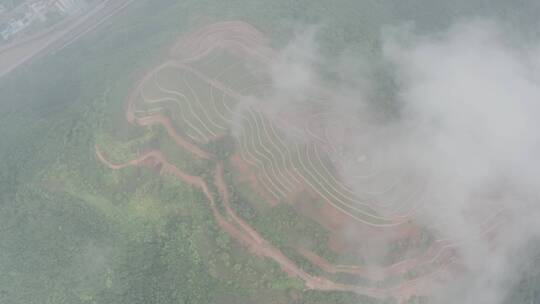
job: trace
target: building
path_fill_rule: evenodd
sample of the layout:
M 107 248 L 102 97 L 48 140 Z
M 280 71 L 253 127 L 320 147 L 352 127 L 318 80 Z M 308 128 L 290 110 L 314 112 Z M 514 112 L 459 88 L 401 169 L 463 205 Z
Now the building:
M 18 33 L 26 28 L 34 21 L 35 17 L 33 13 L 31 12 L 25 12 L 25 13 L 21 18 L 17 19 L 11 19 L 7 25 L 0 33 L 0 34 L 4 40 L 7 40 Z
M 80 10 L 85 7 L 86 3 L 82 0 L 54 0 L 54 4 L 59 11 L 64 14 L 69 15 L 74 13 Z
M 47 20 L 46 16 L 47 10 L 48 9 L 46 1 L 41 0 L 43 1 L 39 1 L 29 4 L 30 11 L 31 10 L 34 14 L 34 15 L 42 21 L 46 21 Z

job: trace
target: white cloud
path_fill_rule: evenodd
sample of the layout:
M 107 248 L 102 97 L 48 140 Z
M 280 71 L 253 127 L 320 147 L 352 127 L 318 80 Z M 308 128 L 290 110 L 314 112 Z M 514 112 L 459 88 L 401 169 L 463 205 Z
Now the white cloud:
M 483 20 L 475 20 L 454 25 L 446 31 L 429 36 L 417 36 L 410 25 L 385 31 L 383 38 L 383 58 L 393 66 L 398 85 L 397 98 L 401 110 L 396 121 L 376 122 L 370 117 L 377 116 L 365 104 L 369 83 L 361 71 L 357 72 L 358 81 L 351 81 L 335 86 L 323 85 L 313 64 L 322 62 L 316 51 L 313 31 L 301 37 L 286 49 L 272 70 L 272 76 L 276 90 L 271 98 L 280 111 L 313 92 L 314 88 L 322 88 L 336 115 L 326 118 L 327 125 L 357 126 L 359 130 L 348 142 L 346 181 L 360 192 L 364 190 L 352 176 L 369 170 L 358 161 L 359 156 L 366 157 L 383 171 L 394 172 L 406 172 L 410 176 L 407 181 L 416 185 L 425 182 L 424 196 L 426 203 L 415 219 L 437 230 L 442 237 L 466 240 L 458 250 L 465 270 L 439 298 L 442 303 L 495 304 L 501 302 L 508 290 L 508 281 L 515 276 L 515 255 L 526 242 L 540 235 L 539 206 L 540 167 L 540 47 L 531 49 L 512 45 L 507 35 L 495 23 Z M 494 238 L 477 237 L 485 228 L 479 224 L 503 209 L 505 221 Z M 345 69 L 343 75 L 352 76 L 351 67 L 367 65 L 360 60 L 347 64 L 345 59 L 341 61 Z M 392 178 L 391 174 L 383 174 L 384 182 L 389 183 Z

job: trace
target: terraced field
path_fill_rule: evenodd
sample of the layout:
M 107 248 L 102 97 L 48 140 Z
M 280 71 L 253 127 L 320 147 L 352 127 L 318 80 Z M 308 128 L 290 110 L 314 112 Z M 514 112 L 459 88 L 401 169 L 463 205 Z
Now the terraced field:
M 353 190 L 350 180 L 343 179 L 344 166 L 351 166 L 342 161 L 349 134 L 363 134 L 362 126 L 342 126 L 339 117 L 328 105 L 325 92 L 313 88 L 313 100 L 306 99 L 306 105 L 300 105 L 296 111 L 283 113 L 272 109 L 273 88 L 271 66 L 280 54 L 269 47 L 269 42 L 262 33 L 246 23 L 235 21 L 212 24 L 183 37 L 171 50 L 167 60 L 149 72 L 134 88 L 126 102 L 126 119 L 138 128 L 161 125 L 179 147 L 190 152 L 194 158 L 208 160 L 213 164 L 205 175 L 197 176 L 187 174 L 169 162 L 157 149 L 145 152 L 136 159 L 123 164 L 114 164 L 107 160 L 107 152 L 96 147 L 97 158 L 112 170 L 120 170 L 127 166 L 147 167 L 159 174 L 171 175 L 203 192 L 219 226 L 253 254 L 273 260 L 289 275 L 302 281 L 307 289 L 346 291 L 381 299 L 393 298 L 402 303 L 415 295 L 424 295 L 459 271 L 458 240 L 439 239 L 434 231 L 434 238 L 427 244 L 411 243 L 418 248 L 397 253 L 396 261 L 389 264 L 360 265 L 334 264 L 306 248 L 297 245 L 295 251 L 324 274 L 316 275 L 298 265 L 278 247 L 267 240 L 232 208 L 230 190 L 246 179 L 251 190 L 271 206 L 282 204 L 298 205 L 299 200 L 310 202 L 323 202 L 326 207 L 302 215 L 302 208 L 298 208 L 300 216 L 310 217 L 326 229 L 332 230 L 330 222 L 337 222 L 340 227 L 353 227 L 362 233 L 362 238 L 389 238 L 395 243 L 419 238 L 417 226 L 412 216 L 421 210 L 426 199 L 422 195 L 423 184 L 411 183 L 406 172 L 381 172 L 367 156 L 357 156 Z M 480 238 L 492 232 L 503 220 L 503 213 L 496 213 L 479 224 Z M 235 147 L 222 156 L 206 147 L 224 138 L 233 138 Z M 340 273 L 363 277 L 367 283 L 355 284 L 338 282 L 331 276 Z M 225 169 L 233 171 L 234 180 L 225 179 Z

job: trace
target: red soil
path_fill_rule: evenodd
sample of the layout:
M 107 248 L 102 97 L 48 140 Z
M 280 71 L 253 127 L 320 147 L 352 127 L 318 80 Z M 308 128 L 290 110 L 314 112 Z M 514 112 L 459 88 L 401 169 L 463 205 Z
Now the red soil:
M 426 294 L 438 283 L 436 279 L 446 268 L 437 268 L 429 274 L 416 279 L 403 282 L 396 287 L 388 289 L 340 284 L 323 277 L 316 277 L 306 272 L 287 257 L 277 248 L 264 239 L 261 235 L 234 212 L 230 205 L 228 188 L 223 175 L 223 164 L 212 155 L 179 134 L 169 119 L 159 114 L 138 118 L 134 114 L 135 102 L 139 96 L 141 87 L 160 70 L 167 67 L 172 67 L 189 72 L 209 85 L 236 99 L 242 99 L 242 95 L 186 64 L 202 58 L 217 48 L 231 50 L 243 58 L 248 57 L 255 58 L 263 64 L 270 62 L 277 54 L 267 46 L 269 41 L 259 32 L 248 24 L 241 22 L 224 22 L 211 25 L 193 33 L 171 50 L 171 59 L 160 65 L 144 76 L 131 93 L 126 104 L 126 118 L 130 123 L 141 126 L 162 125 L 177 145 L 191 152 L 195 157 L 210 160 L 215 164 L 213 182 L 219 192 L 213 195 L 203 177 L 189 175 L 168 162 L 159 151 L 153 150 L 136 159 L 123 164 L 114 164 L 107 160 L 96 145 L 95 151 L 99 160 L 113 170 L 119 170 L 128 166 L 140 166 L 150 168 L 163 175 L 171 175 L 201 190 L 204 195 L 219 226 L 233 238 L 246 247 L 254 254 L 271 259 L 280 265 L 281 269 L 289 275 L 303 281 L 307 289 L 346 291 L 381 299 L 392 297 L 401 302 L 416 294 Z M 313 198 L 320 202 L 320 197 L 311 191 L 307 192 L 308 186 L 302 185 L 289 194 L 288 199 L 297 202 L 295 206 L 301 213 L 311 217 L 333 233 L 329 243 L 338 252 L 346 248 L 348 241 L 341 236 L 348 230 L 354 231 L 356 239 L 377 238 L 384 234 L 389 240 L 396 240 L 418 236 L 418 229 L 411 223 L 392 228 L 375 228 L 353 221 L 346 215 L 327 203 L 321 203 L 319 207 L 314 207 Z M 299 248 L 300 253 L 317 266 L 329 273 L 347 273 L 363 275 L 374 281 L 390 276 L 406 272 L 416 267 L 432 264 L 449 264 L 454 256 L 452 250 L 453 242 L 438 242 L 424 255 L 417 258 L 407 259 L 387 267 L 363 267 L 351 265 L 333 265 L 313 253 Z M 229 160 L 240 177 L 236 182 L 247 182 L 272 207 L 278 203 L 259 183 L 255 169 L 243 161 L 238 154 L 233 154 Z M 226 215 L 222 215 L 216 205 L 218 201 L 214 195 L 219 197 L 224 206 Z
M 359 244 L 367 239 L 374 239 L 383 237 L 390 242 L 407 238 L 414 239 L 419 237 L 420 232 L 417 226 L 410 224 L 404 224 L 399 226 L 382 228 L 368 226 L 353 220 L 348 216 L 337 210 L 328 203 L 323 203 L 318 195 L 312 191 L 305 191 L 306 195 L 295 200 L 294 207 L 302 214 L 309 217 L 327 229 L 330 233 L 328 244 L 331 249 L 337 253 L 344 253 L 352 250 L 356 250 Z M 317 201 L 322 202 L 318 204 L 313 203 Z M 352 234 L 352 237 L 346 237 Z
M 137 124 L 143 126 L 150 126 L 155 124 L 159 124 L 163 126 L 167 132 L 170 137 L 175 141 L 175 143 L 199 157 L 203 159 L 214 159 L 214 156 L 188 141 L 181 136 L 172 125 L 169 118 L 163 116 L 159 114 L 155 114 L 153 115 L 136 119 Z
M 257 56 L 261 60 L 268 61 L 275 56 L 275 52 L 267 46 L 269 42 L 265 36 L 252 26 L 246 23 L 238 21 L 229 21 L 212 24 L 192 33 L 171 49 L 171 57 L 180 59 L 186 62 L 199 60 L 207 55 L 214 49 L 218 47 L 232 51 L 242 56 L 247 52 L 253 56 Z
M 327 261 L 313 252 L 301 247 L 295 248 L 297 252 L 313 264 L 320 268 L 327 273 L 345 273 L 364 276 L 368 277 L 370 280 L 379 281 L 386 279 L 393 276 L 402 274 L 412 270 L 420 266 L 428 266 L 435 263 L 446 264 L 454 257 L 452 250 L 443 249 L 443 246 L 439 245 L 433 245 L 424 256 L 417 258 L 406 259 L 386 267 L 374 266 L 340 265 L 335 265 Z
M 205 181 L 200 176 L 193 176 L 185 173 L 170 163 L 167 162 L 159 151 L 151 151 L 136 159 L 123 164 L 113 164 L 105 158 L 98 147 L 96 147 L 96 153 L 100 161 L 113 170 L 118 170 L 130 166 L 150 166 L 154 167 L 159 164 L 161 165 L 160 174 L 170 174 L 195 187 L 201 190 L 207 199 L 218 224 L 234 238 L 247 247 L 253 252 L 258 255 L 270 258 L 279 264 L 283 270 L 291 276 L 301 279 L 309 289 L 352 291 L 375 298 L 388 298 L 388 291 L 375 288 L 355 286 L 335 283 L 325 278 L 311 276 L 296 265 L 278 249 L 269 243 L 247 224 L 235 214 L 233 210 L 228 206 L 228 191 L 223 178 L 223 171 L 221 162 L 217 164 L 214 176 L 216 185 L 217 186 L 228 213 L 234 223 L 228 222 L 219 212 L 215 205 L 215 200 L 210 191 Z M 235 224 L 242 228 L 236 228 Z
M 250 169 L 249 165 L 245 163 L 236 152 L 229 160 L 232 165 L 239 172 L 237 182 L 240 183 L 248 182 L 251 189 L 255 191 L 266 203 L 273 207 L 277 206 L 279 202 L 271 195 L 266 191 L 263 188 L 260 184 L 255 173 Z
M 214 176 L 214 180 L 228 215 L 245 231 L 249 234 L 250 237 L 258 243 L 262 244 L 266 241 L 250 226 L 237 216 L 230 206 L 229 197 L 227 186 L 223 177 L 223 165 L 220 163 L 218 163 Z

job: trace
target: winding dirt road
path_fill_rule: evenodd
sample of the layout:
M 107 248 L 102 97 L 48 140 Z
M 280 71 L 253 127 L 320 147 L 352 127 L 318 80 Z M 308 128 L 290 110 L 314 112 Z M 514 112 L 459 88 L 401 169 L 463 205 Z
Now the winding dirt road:
M 167 133 L 179 147 L 191 153 L 195 158 L 208 160 L 212 169 L 212 180 L 208 181 L 199 176 L 189 175 L 170 163 L 159 150 L 152 150 L 133 160 L 120 164 L 111 163 L 97 145 L 95 151 L 98 160 L 112 170 L 120 170 L 129 166 L 137 166 L 149 168 L 161 175 L 170 175 L 200 190 L 203 194 L 218 225 L 234 239 L 244 246 L 253 254 L 270 259 L 278 264 L 285 273 L 304 282 L 306 288 L 329 291 L 345 291 L 379 299 L 395 298 L 400 304 L 414 295 L 425 295 L 440 284 L 440 280 L 445 278 L 456 258 L 452 249 L 458 245 L 455 241 L 445 240 L 436 241 L 427 252 L 415 258 L 406 259 L 387 267 L 363 267 L 352 265 L 334 265 L 308 250 L 297 247 L 297 251 L 319 268 L 328 273 L 345 273 L 363 276 L 376 283 L 393 276 L 400 276 L 419 267 L 430 267 L 427 273 L 395 284 L 391 287 L 381 288 L 376 284 L 360 285 L 351 285 L 335 282 L 325 277 L 312 275 L 296 264 L 279 249 L 264 238 L 235 212 L 230 203 L 230 196 L 227 183 L 224 177 L 224 162 L 198 145 L 203 143 L 186 138 L 185 130 L 177 129 L 171 119 L 160 113 L 154 113 L 141 117 L 135 116 L 143 86 L 154 78 L 157 73 L 166 68 L 173 67 L 191 74 L 213 90 L 221 91 L 223 95 L 239 100 L 244 97 L 238 92 L 191 66 L 190 62 L 199 60 L 218 47 L 256 57 L 266 63 L 277 55 L 262 44 L 268 43 L 261 34 L 248 24 L 236 21 L 213 24 L 194 33 L 175 46 L 171 52 L 171 58 L 152 70 L 139 81 L 126 100 L 126 119 L 133 125 L 146 127 L 158 124 L 164 127 Z M 258 188 L 259 183 L 255 173 L 257 166 L 250 168 L 250 164 L 244 162 L 242 153 L 234 153 L 228 160 L 231 164 L 240 166 L 239 174 L 243 174 L 253 187 Z M 267 158 L 273 167 L 271 150 L 280 145 L 274 143 L 274 148 L 265 147 L 259 136 L 258 140 L 262 150 L 253 152 Z M 291 170 L 292 177 L 297 177 L 299 182 L 294 191 L 304 191 L 309 180 L 300 174 L 299 170 Z M 265 134 L 269 134 L 261 113 L 255 115 L 250 118 L 255 128 L 261 123 Z M 388 227 L 372 225 L 372 237 L 377 237 L 376 232 Z M 325 178 L 322 173 L 310 176 L 312 181 Z M 285 154 L 279 151 L 282 163 L 286 163 Z M 317 153 L 307 154 L 307 161 L 312 157 L 319 157 Z M 212 193 L 209 182 L 217 189 L 217 193 Z M 216 205 L 223 204 L 224 215 Z M 334 188 L 327 193 L 338 195 Z M 142 95 L 142 104 L 148 103 Z M 301 163 L 303 155 L 298 154 Z M 325 187 L 324 181 L 317 180 Z M 286 151 L 287 146 L 282 143 Z M 281 173 L 278 168 L 277 175 Z M 291 160 L 291 166 L 295 168 Z

